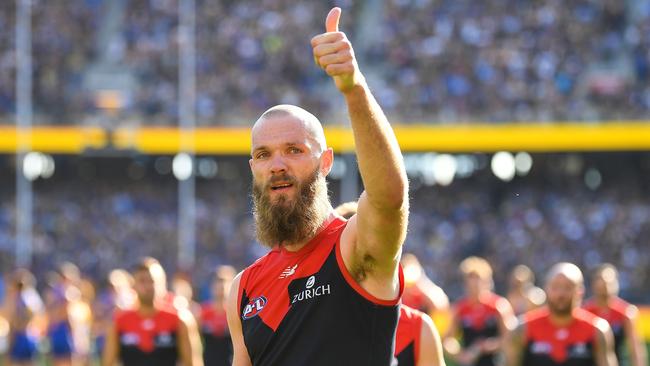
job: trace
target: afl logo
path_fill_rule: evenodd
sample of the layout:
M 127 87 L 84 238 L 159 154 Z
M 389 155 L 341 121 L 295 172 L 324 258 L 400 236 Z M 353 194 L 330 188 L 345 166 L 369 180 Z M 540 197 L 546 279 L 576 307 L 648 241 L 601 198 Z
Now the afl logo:
M 310 276 L 312 277 L 309 277 L 306 283 L 306 288 L 309 289 L 313 287 L 315 283 L 315 276 Z
M 264 296 L 260 296 L 251 300 L 245 307 L 242 316 L 244 320 L 250 319 L 258 315 L 263 309 L 267 305 L 267 300 Z

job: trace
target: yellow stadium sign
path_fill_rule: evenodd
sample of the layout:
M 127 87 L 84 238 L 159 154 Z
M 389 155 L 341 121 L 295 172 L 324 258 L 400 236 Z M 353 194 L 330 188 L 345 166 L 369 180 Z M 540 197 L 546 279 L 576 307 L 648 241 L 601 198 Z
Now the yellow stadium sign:
M 31 128 L 31 132 L 23 131 L 31 150 L 51 153 L 74 154 L 78 154 L 90 148 L 99 149 L 106 146 L 107 138 L 106 133 L 103 129 L 95 127 L 88 127 L 68 126 L 64 127 L 56 126 L 40 126 Z M 19 131 L 13 126 L 0 126 L 0 153 L 12 153 L 17 150 L 19 143 Z
M 439 152 L 484 152 L 507 151 L 552 152 L 587 151 L 627 151 L 650 150 L 650 122 L 613 122 L 596 124 L 578 123 L 555 124 L 451 125 L 396 125 L 394 129 L 403 151 L 408 152 L 434 151 Z M 110 147 L 120 150 L 134 150 L 146 154 L 173 154 L 186 149 L 194 150 L 198 154 L 248 154 L 250 150 L 250 132 L 248 128 L 202 127 L 187 133 L 173 127 L 118 128 L 111 135 L 101 128 L 37 126 L 33 128 L 31 134 L 32 149 L 45 152 L 76 154 L 88 149 L 100 149 Z M 354 143 L 351 129 L 343 127 L 327 127 L 326 132 L 328 143 L 337 153 L 354 151 Z M 13 153 L 18 145 L 18 135 L 14 126 L 0 126 L 0 153 Z M 187 144 L 181 149 L 182 140 Z

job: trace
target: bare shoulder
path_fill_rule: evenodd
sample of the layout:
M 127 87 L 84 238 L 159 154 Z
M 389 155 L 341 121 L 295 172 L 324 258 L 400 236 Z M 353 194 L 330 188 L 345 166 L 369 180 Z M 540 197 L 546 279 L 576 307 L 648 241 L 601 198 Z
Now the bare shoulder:
M 421 336 L 426 338 L 425 339 L 437 340 L 441 339 L 439 333 L 431 317 L 425 313 L 421 314 L 422 321 L 421 332 Z
M 192 328 L 196 326 L 196 320 L 194 316 L 191 311 L 187 308 L 181 308 L 180 310 L 179 308 L 177 313 L 180 321 L 182 325 L 186 326 L 188 328 Z
M 611 328 L 609 324 L 606 320 L 599 317 L 596 317 L 593 322 L 595 328 L 599 339 L 602 341 L 607 341 L 613 339 L 613 336 Z
M 495 302 L 495 306 L 498 312 L 502 314 L 506 313 L 507 314 L 513 313 L 513 311 L 512 307 L 510 303 L 506 298 L 502 297 L 499 296 Z
M 629 320 L 634 320 L 638 317 L 639 311 L 637 306 L 630 304 L 625 308 L 625 317 Z

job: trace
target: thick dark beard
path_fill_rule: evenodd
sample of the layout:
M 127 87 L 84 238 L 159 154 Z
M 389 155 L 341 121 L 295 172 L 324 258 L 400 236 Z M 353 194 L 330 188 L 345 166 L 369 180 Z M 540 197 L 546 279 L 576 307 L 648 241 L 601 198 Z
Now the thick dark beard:
M 317 168 L 306 181 L 300 183 L 288 176 L 278 177 L 278 180 L 291 181 L 295 185 L 299 184 L 299 193 L 295 198 L 295 202 L 288 201 L 288 197 L 282 195 L 278 197 L 277 202 L 272 203 L 268 192 L 271 182 L 261 185 L 254 181 L 252 190 L 253 210 L 256 226 L 256 233 L 259 243 L 272 248 L 279 245 L 303 243 L 313 238 L 331 211 L 331 207 L 327 193 L 327 182 Z

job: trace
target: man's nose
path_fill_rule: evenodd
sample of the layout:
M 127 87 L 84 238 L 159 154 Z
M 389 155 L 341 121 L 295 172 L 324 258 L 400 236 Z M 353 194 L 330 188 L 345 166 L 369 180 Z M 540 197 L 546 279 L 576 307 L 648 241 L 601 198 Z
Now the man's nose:
M 279 154 L 274 154 L 272 158 L 271 159 L 270 169 L 272 174 L 276 174 L 280 173 L 285 172 L 287 167 L 285 163 L 284 158 Z

